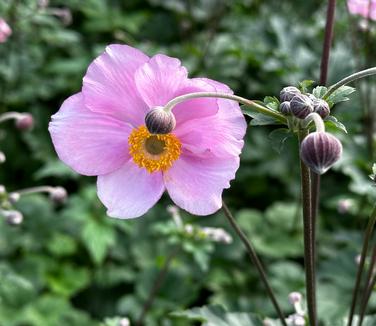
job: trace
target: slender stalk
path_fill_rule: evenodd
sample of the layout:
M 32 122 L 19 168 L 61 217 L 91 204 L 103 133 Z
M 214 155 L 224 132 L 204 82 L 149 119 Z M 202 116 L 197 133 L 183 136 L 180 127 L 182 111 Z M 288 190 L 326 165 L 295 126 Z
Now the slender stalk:
M 364 269 L 365 261 L 367 253 L 370 240 L 371 239 L 376 220 L 376 205 L 373 210 L 370 218 L 366 228 L 362 249 L 361 256 L 356 276 L 355 285 L 353 291 L 352 298 L 347 325 L 350 326 L 352 325 L 355 309 L 357 303 L 358 295 L 360 287 L 361 279 Z
M 5 121 L 13 119 L 16 120 L 20 119 L 24 117 L 24 114 L 19 112 L 15 112 L 11 111 L 13 112 L 7 112 L 0 115 L 0 123 L 5 122 Z
M 249 257 L 257 269 L 258 272 L 264 285 L 277 313 L 282 325 L 287 326 L 284 315 L 276 299 L 272 289 L 267 279 L 266 273 L 259 258 L 258 257 L 256 252 L 252 245 L 238 225 L 235 219 L 226 204 L 224 202 L 222 207 L 224 214 L 246 248 Z
M 198 92 L 196 93 L 192 93 L 179 96 L 173 99 L 165 105 L 164 110 L 170 112 L 178 104 L 187 100 L 198 98 L 222 98 L 232 100 L 253 108 L 257 111 L 264 114 L 269 116 L 284 124 L 288 123 L 285 116 L 274 110 L 272 110 L 255 102 L 236 95 L 226 93 L 212 92 Z
M 330 87 L 329 87 L 328 91 L 324 94 L 323 99 L 328 99 L 330 95 L 340 87 L 352 82 L 368 76 L 375 75 L 376 73 L 376 67 L 372 67 L 372 68 L 367 69 L 357 72 L 346 77 L 341 80 Z
M 360 316 L 358 325 L 361 326 L 363 322 L 365 314 L 369 299 L 373 289 L 374 283 L 373 285 L 374 280 L 373 280 L 375 275 L 376 253 L 376 244 L 373 248 L 371 261 L 370 264 L 366 279 L 365 285 L 361 302 Z
M 315 240 L 314 238 L 315 234 L 313 223 L 311 216 L 311 192 L 310 194 L 311 186 L 310 173 L 309 169 L 302 160 L 300 160 L 301 178 L 301 185 L 303 205 L 304 242 L 304 259 L 306 279 L 306 284 L 307 302 L 309 322 L 311 326 L 317 326 L 316 299 L 316 284 L 314 248 Z M 308 129 L 303 129 L 299 131 L 299 143 L 301 143 L 308 134 Z
M 143 325 L 146 315 L 150 309 L 154 301 L 156 296 L 162 285 L 167 275 L 170 266 L 173 260 L 179 252 L 181 250 L 178 248 L 174 249 L 167 258 L 162 268 L 158 274 L 152 288 L 150 292 L 147 300 L 143 306 L 143 308 L 139 318 L 138 319 L 136 323 L 137 326 L 139 326 Z

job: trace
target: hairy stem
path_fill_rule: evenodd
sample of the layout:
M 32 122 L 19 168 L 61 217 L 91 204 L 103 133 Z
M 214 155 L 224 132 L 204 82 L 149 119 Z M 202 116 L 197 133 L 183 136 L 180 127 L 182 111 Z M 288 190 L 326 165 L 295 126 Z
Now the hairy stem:
M 198 92 L 196 93 L 192 93 L 179 96 L 173 99 L 165 105 L 164 110 L 170 112 L 178 104 L 187 100 L 198 98 L 222 98 L 232 100 L 253 108 L 258 112 L 262 113 L 271 117 L 284 124 L 288 123 L 287 122 L 286 118 L 278 112 L 270 109 L 251 100 L 249 100 L 239 96 L 227 93 L 207 92 Z
M 340 87 L 352 82 L 368 76 L 375 75 L 376 73 L 376 67 L 372 67 L 372 68 L 367 69 L 357 72 L 346 77 L 341 80 L 330 87 L 329 87 L 328 91 L 324 94 L 323 99 L 328 99 L 330 95 Z
M 367 253 L 370 240 L 371 239 L 376 220 L 376 205 L 373 210 L 370 218 L 366 228 L 362 249 L 360 260 L 356 276 L 355 285 L 353 291 L 352 299 L 349 313 L 348 322 L 348 326 L 352 325 L 355 309 L 357 303 L 358 295 L 360 287 L 361 279 L 364 269 L 365 261 Z
M 146 315 L 150 309 L 154 301 L 156 296 L 162 285 L 167 275 L 170 266 L 173 260 L 179 252 L 180 250 L 181 249 L 177 248 L 170 253 L 165 262 L 162 268 L 158 274 L 152 288 L 150 292 L 147 300 L 143 306 L 143 308 L 139 318 L 138 319 L 136 323 L 137 326 L 139 326 L 143 325 Z
M 284 315 L 276 299 L 272 289 L 269 283 L 264 269 L 261 262 L 256 253 L 252 245 L 238 225 L 235 219 L 226 204 L 224 202 L 222 207 L 224 214 L 246 248 L 248 255 L 252 262 L 255 266 L 264 285 L 277 313 L 282 325 L 287 326 Z
M 315 240 L 314 238 L 315 234 L 313 222 L 311 215 L 311 192 L 310 194 L 311 186 L 310 173 L 309 169 L 302 160 L 300 160 L 301 178 L 301 186 L 303 206 L 304 241 L 304 259 L 306 279 L 306 288 L 307 300 L 308 314 L 310 325 L 313 326 L 317 326 L 316 299 L 316 290 L 315 255 Z M 308 129 L 303 129 L 299 131 L 299 143 L 301 144 L 303 140 L 308 134 Z

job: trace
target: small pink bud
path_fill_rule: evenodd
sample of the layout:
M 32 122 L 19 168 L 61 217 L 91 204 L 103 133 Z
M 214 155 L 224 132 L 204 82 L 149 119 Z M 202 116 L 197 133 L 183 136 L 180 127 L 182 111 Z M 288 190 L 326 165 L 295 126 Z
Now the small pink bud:
M 20 117 L 16 119 L 16 127 L 20 130 L 24 131 L 28 131 L 32 129 L 34 125 L 34 120 L 32 115 L 28 113 L 23 113 Z
M 351 200 L 347 199 L 340 199 L 337 205 L 337 210 L 340 214 L 344 214 L 348 213 L 351 207 L 352 207 L 352 203 Z
M 172 112 L 167 112 L 161 107 L 156 107 L 147 113 L 145 117 L 145 124 L 150 133 L 155 134 L 167 134 L 171 132 L 175 128 L 176 124 L 175 117 Z
M 306 137 L 303 141 L 301 145 L 300 154 L 301 158 L 306 165 L 312 170 L 316 173 L 321 175 L 327 171 L 334 163 L 338 161 L 342 154 L 342 146 L 340 142 L 337 138 L 330 134 L 326 132 L 313 132 Z
M 15 192 L 13 192 L 9 194 L 8 199 L 11 204 L 14 204 L 19 201 L 20 197 L 21 197 L 19 193 Z
M 23 220 L 23 216 L 21 212 L 14 210 L 10 210 L 6 211 L 2 211 L 2 213 L 5 218 L 6 222 L 10 225 L 17 225 L 21 224 Z
M 330 109 L 328 104 L 325 100 L 319 99 L 317 99 L 313 101 L 314 107 L 314 112 L 318 113 L 321 117 L 323 119 L 330 115 Z
M 50 193 L 50 199 L 55 202 L 55 203 L 60 204 L 64 203 L 67 198 L 67 191 L 62 187 L 55 187 Z
M 302 297 L 301 293 L 297 292 L 291 292 L 288 297 L 288 299 L 291 305 L 295 305 L 293 304 L 300 303 L 302 301 Z
M 7 41 L 8 37 L 12 34 L 12 30 L 10 27 L 3 18 L 0 18 L 0 43 L 3 43 Z

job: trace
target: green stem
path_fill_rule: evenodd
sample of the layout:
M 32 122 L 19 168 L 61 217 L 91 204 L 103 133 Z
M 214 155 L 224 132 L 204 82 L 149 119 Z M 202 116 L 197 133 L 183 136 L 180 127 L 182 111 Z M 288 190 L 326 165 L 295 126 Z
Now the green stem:
M 257 269 L 263 283 L 278 315 L 282 325 L 287 326 L 284 315 L 276 299 L 272 289 L 267 279 L 266 273 L 259 258 L 258 257 L 256 252 L 252 245 L 238 225 L 235 219 L 226 204 L 223 201 L 223 207 L 222 207 L 224 214 L 246 248 L 249 257 Z
M 278 112 L 270 109 L 255 102 L 236 95 L 226 93 L 208 92 L 198 92 L 196 93 L 191 93 L 179 96 L 173 99 L 165 105 L 164 110 L 170 112 L 178 104 L 187 100 L 198 98 L 222 98 L 232 100 L 253 108 L 257 111 L 271 117 L 284 124 L 288 123 L 287 122 L 286 118 Z
M 372 256 L 371 261 L 367 275 L 365 285 L 361 302 L 360 316 L 358 325 L 361 326 L 363 322 L 365 314 L 369 299 L 371 295 L 374 285 L 375 268 L 376 260 L 376 247 L 375 245 L 372 251 Z
M 357 80 L 368 76 L 375 75 L 376 73 L 376 66 L 372 68 L 366 69 L 353 74 L 344 78 L 335 84 L 330 87 L 329 88 L 327 92 L 322 96 L 324 100 L 328 99 L 330 95 L 340 87 Z
M 351 305 L 349 314 L 348 323 L 347 325 L 350 326 L 352 325 L 353 318 L 358 297 L 360 287 L 361 279 L 364 269 L 365 261 L 368 249 L 369 244 L 375 224 L 376 220 L 376 205 L 373 210 L 369 221 L 366 228 L 362 249 L 361 256 L 356 276 L 355 286 L 354 286 Z
M 306 286 L 307 302 L 309 322 L 311 326 L 317 326 L 316 299 L 316 293 L 315 289 L 316 285 L 315 260 L 315 241 L 314 237 L 315 235 L 313 221 L 311 217 L 311 186 L 310 173 L 309 169 L 302 160 L 300 160 L 301 178 L 301 184 L 303 207 L 304 240 L 304 259 L 306 279 Z M 307 129 L 303 129 L 299 131 L 299 143 L 301 144 L 303 140 L 309 133 Z

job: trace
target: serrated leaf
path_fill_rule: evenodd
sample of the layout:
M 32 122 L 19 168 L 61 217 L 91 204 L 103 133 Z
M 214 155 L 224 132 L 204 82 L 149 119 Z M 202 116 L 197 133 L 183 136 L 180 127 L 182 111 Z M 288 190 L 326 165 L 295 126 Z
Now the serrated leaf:
M 95 264 L 101 264 L 105 257 L 110 246 L 114 244 L 115 238 L 115 233 L 113 229 L 106 224 L 97 222 L 93 220 L 87 223 L 84 228 L 82 234 L 82 238 L 85 245 L 89 252 L 92 259 Z
M 283 149 L 284 144 L 287 139 L 292 136 L 292 133 L 286 128 L 279 128 L 274 130 L 269 134 L 269 138 L 271 142 L 272 146 L 273 149 L 280 153 Z
M 183 311 L 181 312 L 175 312 L 170 315 L 177 317 L 184 318 L 187 320 L 202 321 L 204 326 L 231 326 L 235 325 L 248 326 L 262 326 L 263 322 L 261 318 L 255 314 L 238 312 L 227 312 L 222 306 L 216 305 L 211 306 L 206 306 Z
M 347 130 L 344 124 L 341 123 L 336 117 L 332 116 L 328 116 L 324 121 L 326 127 L 327 127 L 330 129 L 340 130 L 341 131 L 347 133 Z
M 279 102 L 278 98 L 270 96 L 266 96 L 263 101 L 264 105 L 273 110 L 278 111 L 279 106 L 280 104 L 280 100 Z
M 313 80 L 304 80 L 300 82 L 299 81 L 298 87 L 302 92 L 306 93 L 308 91 L 309 87 L 313 85 L 316 82 Z
M 352 87 L 344 85 L 345 86 L 342 86 L 335 91 L 328 97 L 327 102 L 332 106 L 340 102 L 348 101 L 350 99 L 347 97 L 351 94 L 356 91 L 356 89 Z
M 317 98 L 322 98 L 323 96 L 327 91 L 328 90 L 327 87 L 323 86 L 318 86 L 313 89 L 312 94 Z

